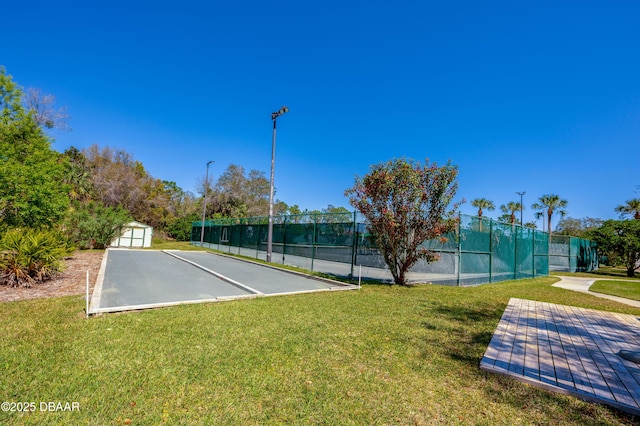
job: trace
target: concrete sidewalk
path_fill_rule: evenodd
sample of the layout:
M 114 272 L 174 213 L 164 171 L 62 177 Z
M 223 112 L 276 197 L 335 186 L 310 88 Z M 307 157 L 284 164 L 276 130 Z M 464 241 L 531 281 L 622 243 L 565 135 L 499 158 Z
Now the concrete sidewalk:
M 604 280 L 627 281 L 627 280 L 622 280 L 606 278 L 590 278 L 569 276 L 552 275 L 560 278 L 561 281 L 552 285 L 552 286 L 566 289 L 579 292 L 587 293 L 594 296 L 604 298 L 632 306 L 640 308 L 640 301 L 633 300 L 620 297 L 603 294 L 595 292 L 589 291 L 590 286 L 596 281 Z M 629 280 L 628 281 L 640 283 L 640 281 Z

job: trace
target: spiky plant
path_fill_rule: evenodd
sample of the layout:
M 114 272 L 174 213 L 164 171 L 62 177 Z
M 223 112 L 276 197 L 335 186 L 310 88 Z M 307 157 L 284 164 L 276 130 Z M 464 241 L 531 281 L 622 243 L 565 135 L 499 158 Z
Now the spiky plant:
M 6 233 L 0 241 L 0 283 L 13 287 L 30 287 L 34 284 L 45 281 L 61 271 L 63 267 L 62 259 L 69 253 L 69 247 L 59 234 L 53 231 L 45 230 L 21 229 L 12 229 Z

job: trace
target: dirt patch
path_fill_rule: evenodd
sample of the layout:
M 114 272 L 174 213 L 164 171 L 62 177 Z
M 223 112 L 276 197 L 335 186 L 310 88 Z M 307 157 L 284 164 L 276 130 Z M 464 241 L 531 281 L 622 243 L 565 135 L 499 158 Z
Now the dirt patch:
M 90 292 L 93 290 L 104 254 L 104 251 L 76 251 L 73 256 L 65 260 L 65 269 L 61 274 L 41 284 L 36 284 L 29 288 L 11 288 L 0 284 L 0 302 L 13 301 L 40 298 L 46 298 L 81 294 L 85 294 L 86 290 L 86 274 L 88 269 L 89 273 Z

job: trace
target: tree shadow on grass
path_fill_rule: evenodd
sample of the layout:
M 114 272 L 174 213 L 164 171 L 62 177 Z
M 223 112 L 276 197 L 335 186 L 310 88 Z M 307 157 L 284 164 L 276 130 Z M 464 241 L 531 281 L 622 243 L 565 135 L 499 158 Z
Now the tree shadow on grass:
M 425 318 L 421 325 L 428 330 L 435 331 L 439 330 L 447 335 L 446 346 L 441 349 L 445 355 L 454 360 L 462 362 L 470 366 L 477 367 L 485 350 L 489 343 L 496 325 L 501 317 L 504 307 L 493 304 L 480 304 L 471 307 L 465 306 L 438 304 L 425 305 Z M 422 342 L 426 345 L 442 345 L 442 341 L 437 332 L 431 341 Z

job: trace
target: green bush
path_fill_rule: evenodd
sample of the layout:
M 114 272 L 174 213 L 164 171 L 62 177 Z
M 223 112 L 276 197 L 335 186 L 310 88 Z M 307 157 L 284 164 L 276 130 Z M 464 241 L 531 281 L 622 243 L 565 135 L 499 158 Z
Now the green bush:
M 86 204 L 76 203 L 68 214 L 64 224 L 65 229 L 69 239 L 81 249 L 90 249 L 95 248 L 102 249 L 110 245 L 114 238 L 120 235 L 125 224 L 131 221 L 130 213 L 126 210 L 120 207 L 106 207 L 98 202 L 84 203 Z
M 42 282 L 50 278 L 62 270 L 63 265 L 62 259 L 71 252 L 67 242 L 58 232 L 47 230 L 39 230 L 20 228 L 7 231 L 0 241 L 0 284 L 16 287 L 29 287 L 34 284 Z
M 197 213 L 193 213 L 184 217 L 178 217 L 174 218 L 168 223 L 166 227 L 166 231 L 169 237 L 174 239 L 177 241 L 189 241 L 191 237 L 192 227 L 193 221 L 201 220 Z

